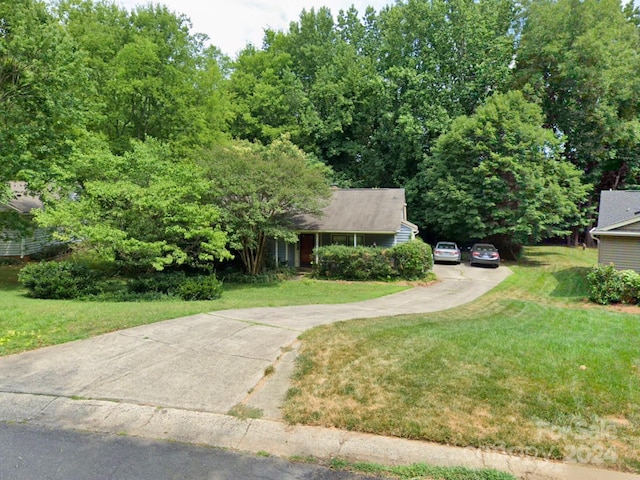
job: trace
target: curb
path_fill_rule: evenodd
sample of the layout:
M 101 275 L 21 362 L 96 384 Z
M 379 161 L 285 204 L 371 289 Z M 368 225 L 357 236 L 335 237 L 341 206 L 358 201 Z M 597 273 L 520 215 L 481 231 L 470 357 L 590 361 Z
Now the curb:
M 462 466 L 470 468 L 489 468 L 509 472 L 522 480 L 639 480 L 640 476 L 606 470 L 484 451 L 480 449 L 455 447 L 438 444 L 318 427 L 290 426 L 274 421 L 258 419 L 241 419 L 227 415 L 92 399 L 73 399 L 62 397 L 16 393 L 0 393 L 0 421 L 24 423 L 43 427 L 69 429 L 174 441 L 254 453 L 265 452 L 282 458 L 301 457 L 312 457 L 321 459 L 342 458 L 352 461 L 394 465 L 425 463 L 441 466 Z

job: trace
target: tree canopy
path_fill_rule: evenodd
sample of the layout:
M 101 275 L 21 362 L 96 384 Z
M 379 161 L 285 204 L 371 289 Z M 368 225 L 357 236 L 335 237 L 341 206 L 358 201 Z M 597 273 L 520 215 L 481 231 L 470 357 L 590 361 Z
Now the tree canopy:
M 151 271 L 183 265 L 204 269 L 212 269 L 214 260 L 231 258 L 227 246 L 227 234 L 220 227 L 222 212 L 209 201 L 211 188 L 196 165 L 183 161 L 175 161 L 168 149 L 156 141 L 138 142 L 133 145 L 133 150 L 122 155 L 114 155 L 103 142 L 93 141 L 85 150 L 77 152 L 72 159 L 73 166 L 65 188 L 51 193 L 55 198 L 48 197 L 47 208 L 36 213 L 40 225 L 55 228 L 59 239 L 70 241 L 81 239 L 104 259 L 115 263 L 128 270 Z
M 288 171 L 290 158 L 304 158 L 309 169 L 330 168 L 332 181 L 342 186 L 408 188 L 409 214 L 428 238 L 505 235 L 519 243 L 573 231 L 574 237 L 592 221 L 600 189 L 633 187 L 640 184 L 640 76 L 640 15 L 632 5 L 622 6 L 619 0 L 400 0 L 378 11 L 372 8 L 334 12 L 325 7 L 304 10 L 282 31 L 265 30 L 262 48 L 249 46 L 231 59 L 191 28 L 190 19 L 159 4 L 140 5 L 130 11 L 109 0 L 6 0 L 0 6 L 0 197 L 7 199 L 10 180 L 27 180 L 30 188 L 72 212 L 66 196 L 47 196 L 47 192 L 76 192 L 78 208 L 105 208 L 89 193 L 108 188 L 103 175 L 131 183 L 126 168 L 148 168 L 152 183 L 132 183 L 137 200 L 175 178 L 195 178 L 196 194 L 206 199 L 205 184 L 217 191 L 217 201 L 241 186 L 251 193 L 263 183 L 273 197 L 286 196 L 296 174 L 284 183 L 279 171 Z M 156 265 L 200 262 L 208 247 L 185 254 L 169 253 L 172 247 L 191 252 L 186 238 L 168 238 L 167 233 L 145 236 L 141 218 L 127 233 L 155 245 L 145 258 Z M 242 222 L 232 222 L 233 204 L 219 201 L 208 219 L 235 247 L 252 244 Z M 465 201 L 479 208 L 479 190 L 491 206 L 516 205 L 519 217 L 499 208 L 503 216 L 489 221 L 486 211 L 469 216 Z M 499 125 L 518 139 L 508 146 L 497 141 L 488 125 Z M 549 208 L 548 195 L 562 197 L 560 211 Z M 442 169 L 445 160 L 459 169 L 459 176 Z M 472 123 L 478 129 L 479 145 L 470 142 Z M 272 149 L 280 149 L 274 164 L 265 163 Z M 526 145 L 540 149 L 536 155 L 521 153 Z M 461 226 L 451 205 L 471 224 Z M 497 173 L 504 170 L 514 175 L 511 183 Z M 206 223 L 196 214 L 193 232 Z M 226 183 L 212 186 L 214 174 Z M 177 199 L 191 195 L 186 190 L 176 192 Z M 170 215 L 167 204 L 155 213 Z M 146 201 L 162 200 L 156 191 Z M 325 189 L 316 183 L 318 199 Z M 476 165 L 478 154 L 489 159 Z M 189 197 L 185 205 L 203 201 Z M 267 181 L 273 174 L 281 183 Z
M 222 225 L 229 234 L 231 247 L 237 251 L 247 271 L 252 274 L 257 274 L 263 269 L 266 258 L 267 238 L 293 242 L 297 241 L 292 222 L 294 215 L 306 213 L 319 213 L 325 199 L 329 196 L 328 170 L 325 165 L 306 154 L 285 138 L 279 138 L 266 147 L 242 142 L 209 150 L 203 157 L 201 164 L 212 187 L 213 202 L 223 212 Z
M 504 94 L 494 94 L 470 116 L 461 116 L 454 120 L 450 130 L 438 139 L 431 157 L 425 160 L 421 174 L 416 177 L 416 188 L 426 185 L 423 195 L 423 222 L 439 234 L 451 235 L 463 241 L 489 239 L 512 251 L 517 246 L 564 234 L 579 218 L 578 204 L 586 200 L 587 188 L 580 182 L 580 172 L 570 163 L 562 158 L 561 141 L 550 131 L 543 128 L 543 118 L 541 110 L 537 105 L 527 102 L 521 92 L 513 91 Z

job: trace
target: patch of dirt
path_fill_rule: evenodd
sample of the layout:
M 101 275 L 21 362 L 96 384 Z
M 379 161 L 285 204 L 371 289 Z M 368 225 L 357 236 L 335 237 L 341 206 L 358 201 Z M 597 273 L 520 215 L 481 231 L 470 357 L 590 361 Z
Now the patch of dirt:
M 633 305 L 629 305 L 617 304 L 615 305 L 609 306 L 608 308 L 617 312 L 628 314 L 640 314 L 640 306 Z

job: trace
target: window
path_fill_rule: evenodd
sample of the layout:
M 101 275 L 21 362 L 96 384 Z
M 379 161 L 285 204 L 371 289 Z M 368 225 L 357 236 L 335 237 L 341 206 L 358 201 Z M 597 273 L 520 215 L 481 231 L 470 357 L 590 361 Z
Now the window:
M 354 246 L 354 235 L 340 234 L 331 234 L 331 244 L 336 245 Z M 360 246 L 364 245 L 364 235 L 359 234 L 355 236 L 356 245 Z

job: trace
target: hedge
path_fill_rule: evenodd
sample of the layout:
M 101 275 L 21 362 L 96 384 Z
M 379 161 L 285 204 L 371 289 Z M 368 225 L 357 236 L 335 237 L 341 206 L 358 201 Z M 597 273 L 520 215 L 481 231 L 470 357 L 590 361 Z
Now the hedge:
M 158 272 L 134 278 L 111 278 L 100 271 L 90 268 L 86 263 L 65 261 L 61 262 L 50 261 L 28 264 L 19 273 L 19 281 L 28 291 L 30 297 L 44 299 L 82 299 L 102 301 L 125 301 L 158 300 L 173 298 L 189 301 L 218 299 L 222 294 L 224 284 L 214 275 L 187 276 L 184 272 Z
M 426 276 L 433 265 L 432 251 L 429 245 L 417 239 L 387 249 L 374 247 L 353 247 L 337 245 L 319 247 L 314 250 L 314 254 L 319 260 L 314 266 L 314 276 L 318 278 L 325 278 L 351 280 L 391 280 L 395 279 L 416 280 Z

